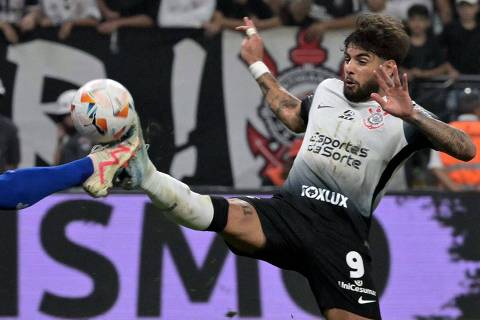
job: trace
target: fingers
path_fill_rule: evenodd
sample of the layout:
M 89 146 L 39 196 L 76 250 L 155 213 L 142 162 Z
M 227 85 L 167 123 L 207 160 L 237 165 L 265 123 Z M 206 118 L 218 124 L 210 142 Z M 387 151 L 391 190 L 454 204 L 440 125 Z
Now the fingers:
M 252 20 L 251 20 L 247 17 L 243 17 L 244 25 L 236 27 L 235 29 L 239 31 L 243 31 L 245 32 L 248 28 L 255 27 Z
M 393 80 L 395 87 L 401 87 L 402 85 L 400 81 L 398 69 L 396 65 L 395 64 L 393 71 Z
M 378 69 L 377 70 L 378 75 L 382 78 L 384 82 L 387 86 L 389 88 L 394 87 L 395 85 L 393 81 L 388 75 L 386 72 L 384 67 L 382 66 L 384 65 L 380 65 Z
M 381 75 L 381 73 L 379 69 L 375 70 L 374 71 L 374 75 L 378 83 L 380 88 L 384 91 L 386 91 L 390 88 L 387 84 L 384 79 Z
M 408 78 L 407 73 L 404 73 L 402 77 L 402 89 L 407 92 L 409 91 L 408 80 Z
M 386 106 L 386 102 L 380 95 L 376 93 L 372 93 L 371 96 L 371 98 L 379 104 L 382 108 L 382 109 Z
M 244 25 L 236 27 L 235 29 L 238 31 L 241 31 L 246 33 L 246 35 L 250 38 L 255 35 L 258 35 L 257 31 L 254 24 L 252 20 L 247 17 L 244 17 Z

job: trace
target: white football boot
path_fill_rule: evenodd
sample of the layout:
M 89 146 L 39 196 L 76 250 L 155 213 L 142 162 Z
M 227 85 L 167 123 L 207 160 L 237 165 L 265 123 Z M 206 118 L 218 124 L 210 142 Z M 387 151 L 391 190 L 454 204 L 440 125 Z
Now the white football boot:
M 143 180 L 147 177 L 156 172 L 156 168 L 151 161 L 148 156 L 148 151 L 149 145 L 144 143 L 143 134 L 140 128 L 138 133 L 140 140 L 138 150 L 134 156 L 129 160 L 125 170 L 127 177 L 121 181 L 120 185 L 125 189 L 129 190 L 141 187 Z M 138 124 L 139 129 L 141 124 Z
M 137 120 L 130 130 L 126 139 L 114 144 L 95 146 L 92 151 L 88 156 L 91 158 L 94 165 L 94 172 L 83 184 L 84 190 L 93 197 L 103 197 L 107 195 L 109 190 L 113 185 L 113 181 L 120 170 L 121 169 L 126 167 L 128 162 L 136 153 L 139 149 L 140 145 L 140 139 L 141 129 Z

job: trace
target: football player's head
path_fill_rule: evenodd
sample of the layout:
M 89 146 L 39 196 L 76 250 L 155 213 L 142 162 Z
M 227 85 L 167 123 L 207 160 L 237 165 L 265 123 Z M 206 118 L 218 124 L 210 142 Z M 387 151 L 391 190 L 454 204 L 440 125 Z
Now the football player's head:
M 344 66 L 344 96 L 351 101 L 356 102 L 366 101 L 370 99 L 371 93 L 378 92 L 379 88 L 376 80 L 374 76 L 374 71 L 382 64 L 386 72 L 392 77 L 394 65 L 399 65 L 405 57 L 409 49 L 410 41 L 408 36 L 401 22 L 389 16 L 368 14 L 360 16 L 357 20 L 357 28 L 344 40 L 344 53 L 345 57 Z

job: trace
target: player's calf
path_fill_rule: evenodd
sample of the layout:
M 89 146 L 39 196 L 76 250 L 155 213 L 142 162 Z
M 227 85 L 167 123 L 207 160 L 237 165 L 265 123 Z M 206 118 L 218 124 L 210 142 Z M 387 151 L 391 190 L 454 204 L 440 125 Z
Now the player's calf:
M 128 163 L 126 171 L 129 177 L 122 181 L 122 185 L 129 189 L 139 187 L 146 192 L 155 206 L 161 209 L 165 216 L 176 223 L 194 230 L 212 231 L 220 233 L 232 247 L 243 252 L 249 253 L 261 247 L 265 241 L 258 216 L 252 205 L 240 200 L 227 200 L 221 197 L 202 195 L 194 192 L 184 183 L 164 173 L 158 171 L 148 157 L 147 148 L 143 140 L 141 130 L 139 130 L 140 146 L 137 153 Z

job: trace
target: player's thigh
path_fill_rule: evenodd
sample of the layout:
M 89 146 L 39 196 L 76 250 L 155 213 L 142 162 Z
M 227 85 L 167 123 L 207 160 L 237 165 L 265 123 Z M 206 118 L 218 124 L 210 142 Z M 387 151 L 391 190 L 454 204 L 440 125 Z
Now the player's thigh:
M 227 243 L 236 250 L 248 254 L 253 254 L 266 246 L 266 237 L 263 231 L 258 214 L 254 206 L 247 202 L 239 199 L 228 199 L 229 205 L 227 225 L 221 234 Z
M 366 318 L 350 312 L 348 311 L 336 308 L 332 308 L 334 309 L 329 309 L 325 311 L 324 315 L 327 320 L 368 320 L 371 318 Z

